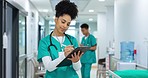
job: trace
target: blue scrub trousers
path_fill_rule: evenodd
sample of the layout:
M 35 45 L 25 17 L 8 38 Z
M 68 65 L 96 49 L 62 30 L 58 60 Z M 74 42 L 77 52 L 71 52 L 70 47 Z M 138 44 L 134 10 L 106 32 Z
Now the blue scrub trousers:
M 81 72 L 82 78 L 90 78 L 91 65 L 93 64 L 90 63 L 82 63 Z

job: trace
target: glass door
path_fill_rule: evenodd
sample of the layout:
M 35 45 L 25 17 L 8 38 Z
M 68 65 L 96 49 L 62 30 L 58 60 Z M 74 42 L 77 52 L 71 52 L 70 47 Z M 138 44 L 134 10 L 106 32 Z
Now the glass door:
M 8 41 L 7 39 L 6 57 L 6 78 L 18 78 L 18 71 L 19 73 L 18 68 L 18 67 L 19 62 L 18 64 L 19 59 L 18 61 L 19 57 L 18 58 L 19 54 L 19 48 L 18 50 L 19 46 L 19 37 L 18 39 L 19 35 L 18 37 L 19 30 L 18 32 L 19 26 L 19 10 L 15 7 L 9 3 L 7 2 L 5 4 L 6 6 L 5 10 L 6 14 L 5 12 L 6 15 L 5 20 L 6 18 L 5 23 L 5 29 Z
M 24 15 L 20 14 L 19 17 L 19 78 L 26 78 L 27 64 L 26 48 L 26 17 Z

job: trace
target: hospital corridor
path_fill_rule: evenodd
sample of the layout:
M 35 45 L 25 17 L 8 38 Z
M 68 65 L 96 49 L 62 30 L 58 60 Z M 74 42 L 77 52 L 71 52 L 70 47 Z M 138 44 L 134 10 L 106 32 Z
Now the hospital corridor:
M 148 0 L 0 0 L 0 78 L 148 78 Z

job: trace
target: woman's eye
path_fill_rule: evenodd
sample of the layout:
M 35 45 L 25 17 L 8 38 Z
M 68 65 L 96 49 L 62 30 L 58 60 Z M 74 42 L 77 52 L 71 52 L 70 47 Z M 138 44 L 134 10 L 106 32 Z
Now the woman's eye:
M 66 23 L 62 21 L 63 24 Z
M 68 21 L 67 26 L 70 26 L 70 22 L 69 23 Z
M 69 26 L 69 24 L 66 25 Z

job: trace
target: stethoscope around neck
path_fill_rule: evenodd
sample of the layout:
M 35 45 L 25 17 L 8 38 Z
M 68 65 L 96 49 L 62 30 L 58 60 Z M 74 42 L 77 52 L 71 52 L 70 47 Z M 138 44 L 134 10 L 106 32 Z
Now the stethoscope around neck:
M 57 46 L 53 44 L 51 39 L 52 37 L 53 30 L 50 34 L 49 41 L 50 39 L 50 45 L 48 47 L 48 51 L 52 50 L 49 48 L 52 46 L 57 50 L 59 49 L 56 47 Z M 67 34 L 64 33 L 64 34 L 68 39 L 69 40 L 71 45 L 73 45 L 72 41 L 70 39 Z M 49 53 L 50 53 L 50 52 L 49 51 Z

